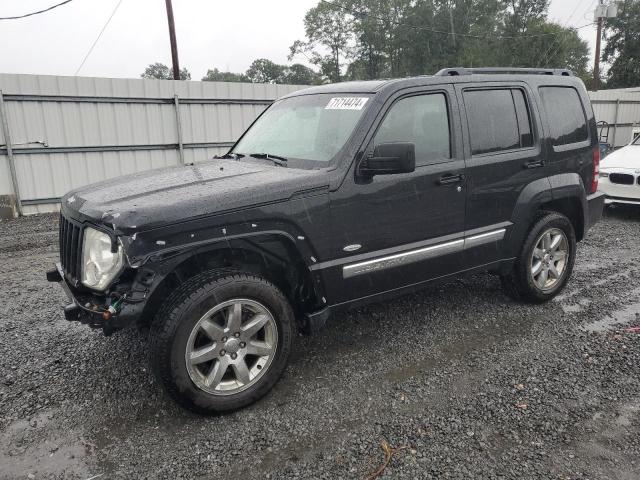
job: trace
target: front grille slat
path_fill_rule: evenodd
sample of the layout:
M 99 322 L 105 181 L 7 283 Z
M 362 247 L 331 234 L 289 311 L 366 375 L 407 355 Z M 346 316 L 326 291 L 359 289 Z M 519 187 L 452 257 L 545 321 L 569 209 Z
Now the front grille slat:
M 70 248 L 73 257 L 69 266 L 69 271 L 73 278 L 77 278 L 78 274 L 77 269 L 78 271 L 78 243 L 80 231 L 80 228 L 74 225 L 72 228 L 71 249 Z
M 68 222 L 65 237 L 65 242 L 66 246 L 65 251 L 65 264 L 66 270 L 71 274 L 70 269 L 72 261 L 71 239 L 73 227 L 71 223 Z
M 61 213 L 60 218 L 59 235 L 60 261 L 64 271 L 68 278 L 75 282 L 78 278 L 80 272 L 81 252 L 83 233 L 83 229 L 82 225 L 66 218 Z
M 67 253 L 68 249 L 67 240 L 68 222 L 63 218 L 64 223 L 61 235 L 61 251 L 60 251 L 62 267 L 66 270 L 67 268 Z
M 618 173 L 611 173 L 609 176 L 609 180 L 611 183 L 627 185 L 634 185 L 634 176 L 630 174 Z
M 60 216 L 59 223 L 59 237 L 58 241 L 59 245 L 59 251 L 61 255 L 64 250 L 63 239 L 63 231 L 65 223 L 64 217 Z M 62 260 L 62 254 L 61 256 L 61 262 Z

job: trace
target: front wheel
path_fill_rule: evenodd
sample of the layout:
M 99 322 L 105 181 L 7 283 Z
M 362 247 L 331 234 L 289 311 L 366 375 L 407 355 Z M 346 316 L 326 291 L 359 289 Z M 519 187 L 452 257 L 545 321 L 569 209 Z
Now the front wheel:
M 508 274 L 501 277 L 504 289 L 512 297 L 535 303 L 545 302 L 553 298 L 564 288 L 572 272 L 576 253 L 576 242 L 574 229 L 568 218 L 560 213 L 552 212 L 540 212 L 530 229 L 512 271 Z
M 157 314 L 152 331 L 152 368 L 168 393 L 183 406 L 199 413 L 213 413 L 238 409 L 256 401 L 270 390 L 280 377 L 287 364 L 294 332 L 294 317 L 290 306 L 283 294 L 271 283 L 255 275 L 207 272 L 187 281 L 170 296 Z

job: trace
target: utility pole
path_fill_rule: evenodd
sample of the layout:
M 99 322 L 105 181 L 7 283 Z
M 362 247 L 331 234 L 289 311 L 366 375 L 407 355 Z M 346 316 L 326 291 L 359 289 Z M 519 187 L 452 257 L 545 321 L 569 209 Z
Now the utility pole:
M 597 8 L 596 12 L 597 20 L 597 34 L 595 54 L 595 61 L 593 73 L 594 77 L 594 83 L 593 87 L 596 92 L 599 88 L 600 82 L 600 66 L 601 46 L 602 28 L 603 24 L 602 7 Z M 602 6 L 603 4 L 603 0 L 599 0 L 599 5 Z
M 597 22 L 597 36 L 596 43 L 595 60 L 593 73 L 594 77 L 594 90 L 598 90 L 600 83 L 600 67 L 601 45 L 603 23 L 605 18 L 615 18 L 618 13 L 618 6 L 615 0 L 610 2 L 606 5 L 604 5 L 604 0 L 599 0 L 599 2 L 594 13 L 594 16 Z
M 456 39 L 454 23 L 453 8 L 453 7 L 451 0 L 448 5 L 449 9 L 450 24 L 451 30 L 452 39 L 454 50 L 457 48 L 456 45 Z
M 173 76 L 174 80 L 180 80 L 180 72 L 178 55 L 177 44 L 175 29 L 174 18 L 172 6 L 172 0 L 165 0 L 166 4 L 167 16 L 169 29 L 170 39 L 172 58 L 172 62 Z

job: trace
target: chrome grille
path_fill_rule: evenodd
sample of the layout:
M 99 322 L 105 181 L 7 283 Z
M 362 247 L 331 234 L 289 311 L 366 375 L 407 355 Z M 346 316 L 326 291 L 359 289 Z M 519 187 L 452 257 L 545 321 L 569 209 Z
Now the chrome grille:
M 611 173 L 609 176 L 609 181 L 612 183 L 619 184 L 630 185 L 634 184 L 634 179 L 633 175 L 628 174 L 616 173 Z
M 79 275 L 83 233 L 82 226 L 66 218 L 61 213 L 59 225 L 59 237 L 60 261 L 65 273 L 73 280 L 77 280 Z

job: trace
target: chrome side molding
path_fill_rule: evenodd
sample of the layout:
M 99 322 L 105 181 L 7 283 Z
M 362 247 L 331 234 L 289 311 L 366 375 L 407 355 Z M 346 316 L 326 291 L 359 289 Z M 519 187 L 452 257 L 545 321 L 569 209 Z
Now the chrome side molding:
M 471 248 L 485 244 L 495 242 L 503 239 L 506 232 L 505 228 L 500 229 L 484 233 L 464 238 L 465 244 L 464 249 Z
M 464 244 L 464 239 L 453 241 L 409 251 L 380 258 L 344 266 L 343 269 L 343 277 L 348 278 L 359 275 L 389 268 L 419 261 L 463 250 Z
M 346 265 L 343 268 L 343 278 L 349 278 L 360 275 L 391 268 L 461 251 L 482 245 L 495 242 L 503 239 L 506 232 L 505 227 L 497 230 L 487 232 L 456 240 L 445 242 L 430 246 L 403 252 L 374 259 Z

